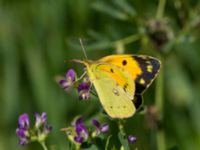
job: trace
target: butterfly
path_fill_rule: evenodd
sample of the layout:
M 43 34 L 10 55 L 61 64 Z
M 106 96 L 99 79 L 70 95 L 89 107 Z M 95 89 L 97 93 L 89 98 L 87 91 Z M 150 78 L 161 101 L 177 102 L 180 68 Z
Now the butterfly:
M 106 56 L 96 61 L 88 60 L 80 61 L 82 60 L 73 60 L 76 62 L 84 64 L 86 67 L 87 74 L 95 88 L 98 96 L 103 107 L 106 113 L 112 118 L 128 118 L 134 115 L 136 111 L 142 104 L 142 95 L 144 92 L 150 85 L 155 78 L 159 71 L 161 63 L 159 60 L 153 57 L 142 55 L 133 55 L 125 54 L 123 55 L 112 55 Z

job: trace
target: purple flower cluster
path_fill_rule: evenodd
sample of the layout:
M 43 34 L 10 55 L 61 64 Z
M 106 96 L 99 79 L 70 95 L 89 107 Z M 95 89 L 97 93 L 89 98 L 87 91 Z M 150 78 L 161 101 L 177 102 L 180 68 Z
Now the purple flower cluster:
M 37 113 L 35 113 L 35 125 L 33 129 L 31 128 L 30 127 L 30 122 L 28 114 L 25 113 L 19 116 L 18 123 L 18 128 L 16 129 L 16 133 L 17 135 L 20 139 L 19 144 L 21 145 L 25 145 L 30 142 L 37 140 L 40 142 L 41 140 L 45 140 L 47 136 L 51 130 L 52 128 L 51 126 L 46 124 L 47 115 L 44 111 L 41 115 Z M 31 133 L 30 131 L 31 129 Z M 41 138 L 42 137 L 44 138 Z
M 62 129 L 62 131 L 66 131 L 67 134 L 69 139 L 76 144 L 81 144 L 87 141 L 92 138 L 96 137 L 101 133 L 107 133 L 109 129 L 109 125 L 107 124 L 102 124 L 95 119 L 92 120 L 92 126 L 93 124 L 96 128 L 96 130 L 94 131 L 90 130 L 84 123 L 83 121 L 83 117 L 79 117 L 72 123 L 72 127 L 70 127 Z M 93 134 L 94 132 L 95 134 L 95 135 Z
M 76 80 L 76 73 L 73 69 L 69 69 L 66 74 L 65 77 L 65 79 L 64 80 L 60 80 L 59 83 L 61 87 L 67 91 L 69 91 L 71 88 L 78 80 Z M 90 84 L 88 80 L 87 81 L 83 81 L 80 83 L 79 83 L 77 87 L 76 86 L 78 93 L 80 101 L 81 100 L 85 100 L 89 99 L 90 95 Z

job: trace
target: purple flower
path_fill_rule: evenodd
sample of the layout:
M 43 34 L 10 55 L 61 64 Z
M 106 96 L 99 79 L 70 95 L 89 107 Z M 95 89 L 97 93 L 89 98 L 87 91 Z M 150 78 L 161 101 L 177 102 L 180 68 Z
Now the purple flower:
M 16 131 L 17 136 L 20 136 L 18 137 L 22 138 L 26 137 L 26 130 L 25 129 L 17 128 Z
M 29 120 L 29 116 L 25 113 L 21 115 L 20 114 L 18 121 L 19 128 L 24 129 L 28 129 L 29 127 L 29 123 L 30 125 Z
M 16 131 L 17 136 L 20 138 L 19 143 L 19 144 L 23 146 L 27 144 L 29 141 L 29 136 L 27 134 L 28 131 L 24 129 L 17 128 Z
M 136 142 L 137 138 L 135 136 L 131 135 L 128 136 L 128 141 L 130 144 L 134 144 Z
M 79 98 L 82 100 L 86 100 L 89 99 L 90 94 L 89 91 L 90 87 L 89 83 L 85 82 L 83 82 L 79 84 L 78 89 Z
M 87 127 L 85 126 L 83 122 L 83 118 L 82 117 L 78 117 L 80 118 L 77 118 L 75 122 L 73 124 L 74 128 L 75 126 L 76 136 L 74 137 L 74 141 L 78 142 L 79 143 L 83 143 L 86 139 L 87 141 L 87 139 L 89 135 Z
M 107 124 L 103 124 L 100 129 L 101 129 L 102 134 L 103 133 L 107 133 L 109 129 L 109 125 Z
M 62 80 L 61 79 L 59 83 L 63 89 L 67 90 L 72 86 L 76 79 L 76 74 L 74 70 L 73 69 L 69 69 L 66 74 L 66 79 Z
M 36 128 L 40 127 L 43 123 L 43 126 L 46 122 L 47 116 L 46 112 L 44 112 L 40 115 L 37 113 L 35 113 L 35 124 Z
M 29 141 L 30 140 L 26 137 L 20 139 L 19 144 L 23 146 L 26 145 Z
M 75 138 L 74 136 L 74 141 L 76 141 L 78 143 L 83 143 L 84 142 L 84 138 L 80 136 L 76 136 Z
M 42 142 L 40 141 L 45 141 L 45 140 L 52 128 L 52 127 L 46 124 L 47 115 L 44 111 L 40 116 L 38 113 L 35 113 L 35 127 L 33 128 L 32 129 L 29 125 L 29 116 L 25 113 L 19 116 L 18 123 L 18 128 L 16 129 L 16 133 L 20 140 L 19 139 L 19 144 L 23 146 L 30 142 L 35 141 Z
M 21 115 L 20 114 L 18 121 L 18 128 L 16 129 L 16 133 L 17 135 L 20 139 L 19 143 L 20 145 L 24 145 L 28 143 L 29 139 L 28 132 L 30 122 L 29 121 L 29 116 L 25 113 Z
M 100 133 L 104 133 L 108 132 L 109 128 L 109 125 L 107 124 L 102 124 L 98 121 L 95 119 L 94 120 L 93 118 L 92 123 L 96 128 L 96 135 L 99 135 Z
M 78 126 L 79 124 L 83 124 L 83 117 L 81 115 L 79 118 L 78 116 L 74 122 L 72 122 L 73 127 L 74 126 Z

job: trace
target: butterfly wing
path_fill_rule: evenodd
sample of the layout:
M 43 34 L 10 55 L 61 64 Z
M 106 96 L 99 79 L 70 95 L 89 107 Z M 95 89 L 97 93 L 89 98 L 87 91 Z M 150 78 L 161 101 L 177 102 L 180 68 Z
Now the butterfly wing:
M 100 61 L 112 64 L 117 66 L 127 71 L 131 74 L 132 78 L 133 81 L 134 79 L 136 86 L 136 94 L 142 94 L 150 85 L 155 78 L 160 68 L 160 64 L 161 64 L 159 60 L 155 58 L 149 56 L 141 55 L 112 55 L 104 57 L 103 58 L 98 61 Z
M 123 71 L 114 65 L 105 63 L 96 63 L 98 64 L 93 64 L 89 67 L 87 67 L 89 77 L 92 82 L 93 83 L 96 90 L 101 103 L 103 107 L 109 116 L 113 118 L 126 118 L 130 117 L 135 113 L 136 109 L 132 102 L 134 96 L 135 90 L 135 85 L 129 73 L 125 71 Z

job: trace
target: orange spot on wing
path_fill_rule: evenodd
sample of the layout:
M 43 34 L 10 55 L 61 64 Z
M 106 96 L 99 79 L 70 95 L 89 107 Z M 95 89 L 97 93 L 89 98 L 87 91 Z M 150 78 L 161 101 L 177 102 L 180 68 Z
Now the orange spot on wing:
M 105 62 L 110 63 L 119 67 L 125 70 L 131 74 L 133 80 L 135 80 L 136 79 L 138 75 L 142 74 L 142 71 L 137 61 L 130 55 L 110 55 L 112 56 L 108 56 L 101 59 L 99 60 Z M 123 60 L 126 60 L 127 64 L 125 65 L 122 64 Z
M 127 79 L 126 81 L 123 76 L 118 72 L 115 70 L 112 72 L 110 71 L 110 67 L 101 67 L 101 70 L 105 72 L 114 79 L 116 80 L 118 85 L 122 86 L 126 83 Z

